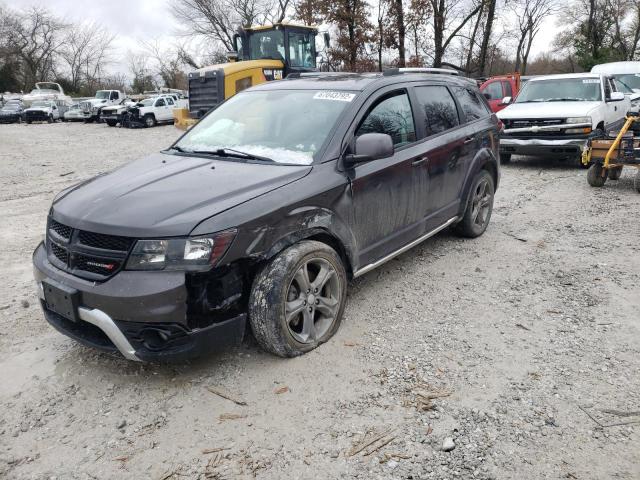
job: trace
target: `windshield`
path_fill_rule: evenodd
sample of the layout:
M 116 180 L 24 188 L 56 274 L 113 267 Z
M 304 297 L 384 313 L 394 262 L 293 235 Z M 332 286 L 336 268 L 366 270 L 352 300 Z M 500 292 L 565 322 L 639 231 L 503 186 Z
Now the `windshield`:
M 16 104 L 8 104 L 3 107 L 2 106 L 2 111 L 15 111 L 19 109 L 18 105 Z
M 155 100 L 155 98 L 147 98 L 149 99 L 145 99 L 139 102 L 137 105 L 142 106 L 152 106 Z
M 284 61 L 285 56 L 284 39 L 284 34 L 282 30 L 267 30 L 252 33 L 249 38 L 250 44 L 250 55 L 251 59 L 272 59 Z
M 613 77 L 619 82 L 623 83 L 627 87 L 631 89 L 640 89 L 640 73 L 633 74 L 618 74 Z
M 100 99 L 109 99 L 109 96 L 110 92 L 108 91 L 97 91 L 95 95 L 95 98 Z
M 345 107 L 355 98 L 356 93 L 312 90 L 278 90 L 270 91 L 247 92 L 236 95 L 208 115 L 192 128 L 176 145 L 186 151 L 213 151 L 225 148 L 229 148 L 249 154 L 267 157 L 278 163 L 307 165 L 312 163 L 315 155 L 321 148 Z
M 601 101 L 602 97 L 601 92 L 601 83 L 599 78 L 569 78 L 565 79 L 554 79 L 530 81 L 525 85 L 517 98 L 516 103 L 560 101 Z

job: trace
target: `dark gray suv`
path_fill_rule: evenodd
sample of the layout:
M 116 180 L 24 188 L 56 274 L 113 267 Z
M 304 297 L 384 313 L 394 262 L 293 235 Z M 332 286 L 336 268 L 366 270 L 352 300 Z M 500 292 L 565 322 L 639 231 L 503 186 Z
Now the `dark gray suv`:
M 45 318 L 59 331 L 85 344 L 120 353 L 130 360 L 179 360 L 241 341 L 248 324 L 261 346 L 279 356 L 296 356 L 328 340 L 338 329 L 345 306 L 347 282 L 371 270 L 449 226 L 465 237 L 477 237 L 487 228 L 500 175 L 497 120 L 472 81 L 451 75 L 393 71 L 378 74 L 314 74 L 265 84 L 240 93 L 212 111 L 168 149 L 61 192 L 54 200 L 49 213 L 46 239 L 33 254 L 34 270 Z

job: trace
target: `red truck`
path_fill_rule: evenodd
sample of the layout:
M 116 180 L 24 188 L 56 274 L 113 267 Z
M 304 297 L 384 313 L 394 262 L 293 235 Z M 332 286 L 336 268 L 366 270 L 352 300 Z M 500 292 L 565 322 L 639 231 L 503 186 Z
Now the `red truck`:
M 485 81 L 480 87 L 480 90 L 487 100 L 494 114 L 508 106 L 501 101 L 506 97 L 515 98 L 519 91 L 521 86 L 521 78 L 519 73 L 512 73 L 493 77 L 492 77 Z

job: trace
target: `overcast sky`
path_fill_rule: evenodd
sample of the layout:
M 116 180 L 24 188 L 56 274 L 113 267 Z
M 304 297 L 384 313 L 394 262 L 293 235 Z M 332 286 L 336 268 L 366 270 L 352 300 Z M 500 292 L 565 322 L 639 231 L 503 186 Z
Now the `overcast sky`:
M 94 21 L 105 26 L 108 30 L 116 34 L 114 45 L 119 56 L 112 69 L 126 73 L 127 68 L 125 57 L 128 50 L 138 50 L 140 40 L 149 41 L 157 40 L 161 45 L 170 45 L 174 40 L 173 36 L 178 32 L 180 27 L 171 14 L 168 4 L 170 0 L 0 0 L 8 6 L 16 8 L 23 8 L 35 5 L 45 5 L 55 14 L 74 22 L 87 21 Z M 546 21 L 533 46 L 532 51 L 533 57 L 540 52 L 548 50 L 557 30 L 556 19 L 552 17 Z M 511 55 L 516 52 L 504 52 Z

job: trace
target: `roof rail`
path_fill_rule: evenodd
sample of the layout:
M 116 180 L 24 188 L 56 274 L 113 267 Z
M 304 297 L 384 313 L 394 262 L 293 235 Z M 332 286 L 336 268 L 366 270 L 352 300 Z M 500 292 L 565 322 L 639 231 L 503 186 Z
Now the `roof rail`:
M 445 74 L 449 75 L 460 76 L 460 74 L 457 70 L 442 68 L 418 67 L 413 67 L 409 68 L 393 68 L 385 70 L 383 73 L 384 76 L 392 76 L 407 73 L 417 73 L 440 74 Z
M 289 79 L 312 78 L 322 77 L 341 76 L 358 75 L 358 73 L 352 72 L 293 72 L 288 74 L 286 78 Z

